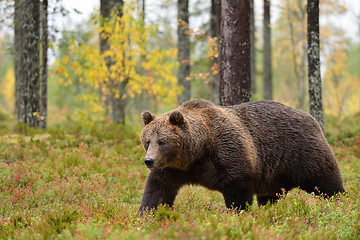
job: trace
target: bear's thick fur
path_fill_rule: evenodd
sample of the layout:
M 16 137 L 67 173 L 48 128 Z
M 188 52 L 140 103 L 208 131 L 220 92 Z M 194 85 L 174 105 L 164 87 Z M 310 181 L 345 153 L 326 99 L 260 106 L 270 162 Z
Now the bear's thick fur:
M 257 200 L 260 205 L 276 201 L 283 189 L 287 191 L 297 186 L 310 193 L 331 195 L 344 191 L 342 179 L 336 159 L 319 125 L 313 117 L 304 112 L 273 101 L 257 101 L 226 107 L 216 106 L 210 102 L 202 100 L 194 100 L 186 102 L 176 109 L 157 117 L 148 111 L 142 112 L 142 118 L 144 125 L 141 135 L 141 140 L 146 151 L 145 163 L 151 170 L 147 179 L 140 211 L 147 209 L 155 208 L 160 204 L 172 205 L 180 187 L 187 184 L 197 184 L 222 193 L 224 197 L 227 208 L 245 209 L 246 203 L 252 204 L 254 194 L 258 195 Z

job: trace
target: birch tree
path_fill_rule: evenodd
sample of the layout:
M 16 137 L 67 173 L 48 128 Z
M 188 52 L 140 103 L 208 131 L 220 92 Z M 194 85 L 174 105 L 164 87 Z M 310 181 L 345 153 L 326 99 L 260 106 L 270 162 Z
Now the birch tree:
M 324 132 L 323 106 L 322 101 L 322 85 L 321 81 L 320 58 L 320 50 L 319 27 L 319 0 L 308 0 L 307 11 L 307 28 L 308 30 L 307 34 L 308 50 L 308 69 L 309 91 L 309 105 L 310 113 L 319 123 Z

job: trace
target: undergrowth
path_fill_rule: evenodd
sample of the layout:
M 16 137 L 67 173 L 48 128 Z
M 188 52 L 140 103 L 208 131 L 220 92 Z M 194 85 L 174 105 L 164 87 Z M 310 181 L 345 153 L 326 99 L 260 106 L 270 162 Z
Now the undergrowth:
M 70 129 L 51 129 L 44 131 L 30 129 L 9 131 L 2 131 L 0 142 L 0 239 L 190 239 L 359 239 L 360 235 L 360 132 L 356 130 L 328 137 L 339 163 L 345 183 L 347 193 L 328 199 L 321 198 L 295 189 L 283 195 L 277 204 L 259 207 L 255 204 L 249 206 L 249 210 L 238 213 L 226 210 L 222 194 L 195 186 L 188 186 L 181 189 L 172 209 L 162 205 L 155 213 L 149 212 L 140 217 L 137 211 L 141 201 L 144 184 L 148 171 L 143 163 L 144 152 L 139 141 L 139 129 L 131 129 L 119 126 L 104 125 L 84 129 L 80 126 Z

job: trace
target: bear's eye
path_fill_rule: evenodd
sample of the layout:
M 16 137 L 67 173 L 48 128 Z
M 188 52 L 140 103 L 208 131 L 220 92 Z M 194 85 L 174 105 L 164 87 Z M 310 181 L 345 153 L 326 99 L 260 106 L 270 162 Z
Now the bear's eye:
M 158 143 L 159 146 L 165 145 L 165 142 L 161 140 L 159 140 Z
M 149 147 L 150 141 L 147 141 L 145 144 L 145 149 L 147 149 Z

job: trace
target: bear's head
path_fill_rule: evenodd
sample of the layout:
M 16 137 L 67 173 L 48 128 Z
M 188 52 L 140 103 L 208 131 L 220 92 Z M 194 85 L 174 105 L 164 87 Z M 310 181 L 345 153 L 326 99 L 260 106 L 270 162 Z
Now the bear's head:
M 146 166 L 151 169 L 155 168 L 160 169 L 169 167 L 170 168 L 181 170 L 187 170 L 194 160 L 194 148 L 191 146 L 194 145 L 193 135 L 191 129 L 191 120 L 187 119 L 181 111 L 175 110 L 157 117 L 148 111 L 145 111 L 141 114 L 144 125 L 141 135 L 141 141 L 146 151 L 145 162 Z

